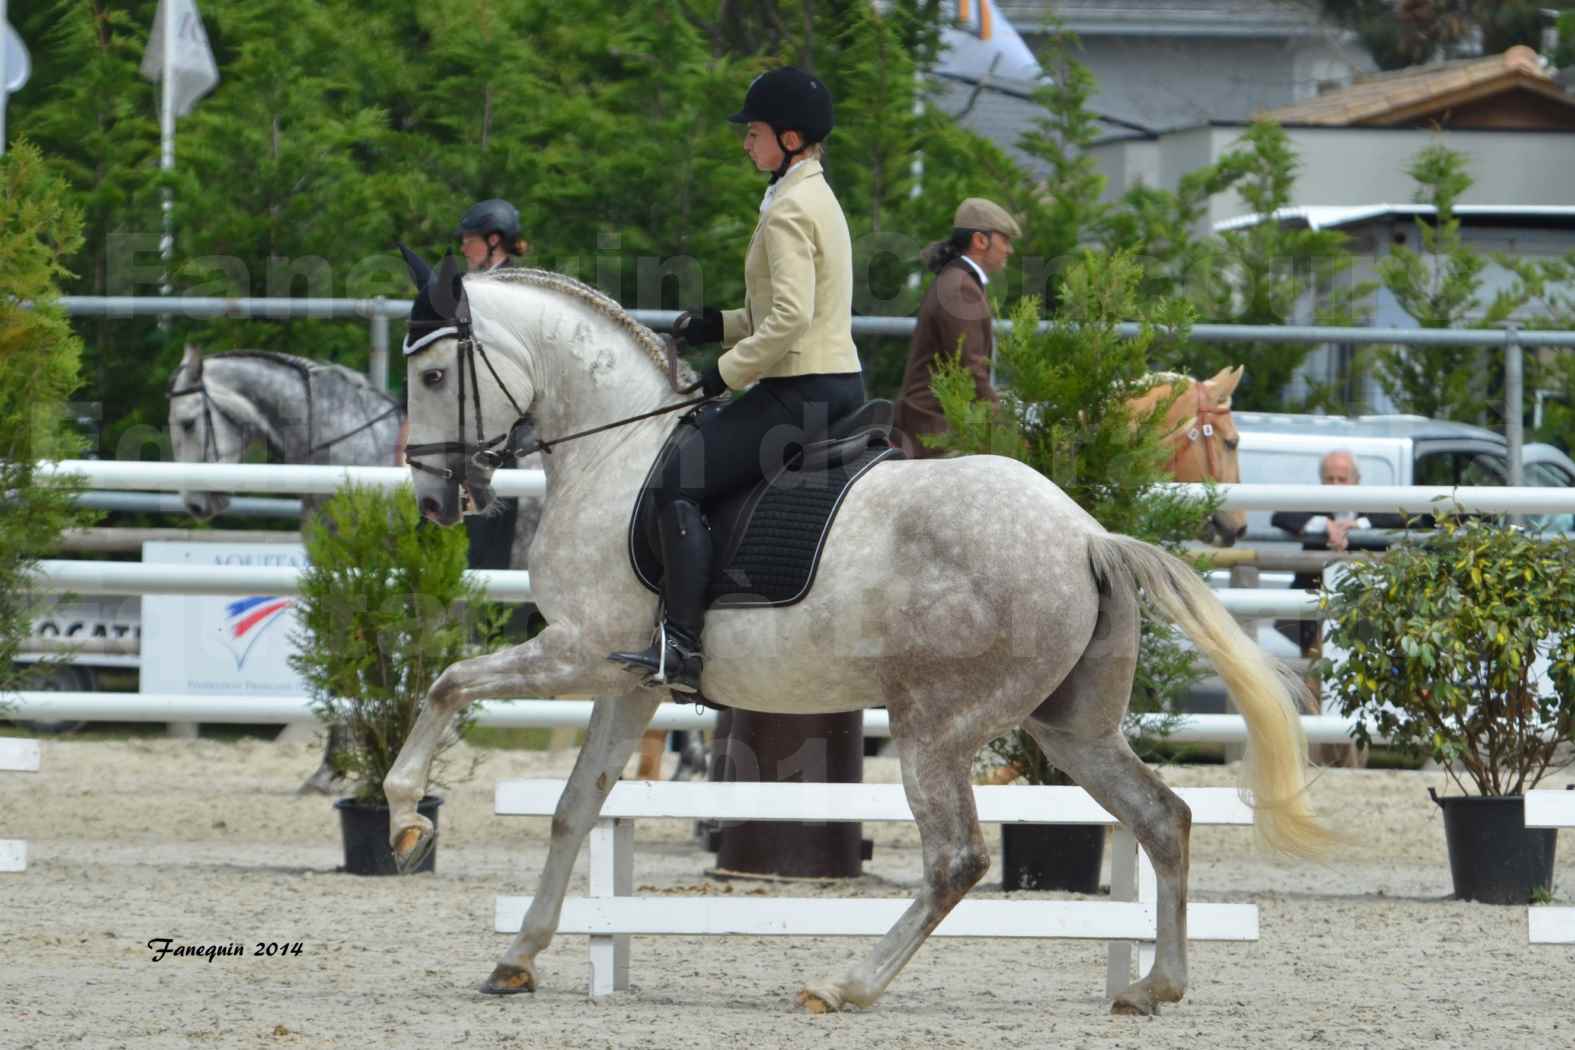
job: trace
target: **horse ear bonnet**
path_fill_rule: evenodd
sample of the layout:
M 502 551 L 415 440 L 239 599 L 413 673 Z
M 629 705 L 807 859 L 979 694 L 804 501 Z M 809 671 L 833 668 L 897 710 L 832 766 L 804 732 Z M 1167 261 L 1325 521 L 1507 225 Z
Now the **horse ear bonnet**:
M 403 352 L 408 357 L 441 337 L 458 335 L 458 326 L 465 306 L 463 284 L 464 265 L 451 253 L 446 254 L 435 272 L 418 256 L 401 243 L 400 248 L 418 290 L 409 317 Z

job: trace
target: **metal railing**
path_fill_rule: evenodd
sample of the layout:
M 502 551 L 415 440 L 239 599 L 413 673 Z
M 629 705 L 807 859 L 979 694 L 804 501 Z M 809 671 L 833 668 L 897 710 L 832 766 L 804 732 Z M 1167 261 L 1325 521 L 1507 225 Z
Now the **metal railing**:
M 1575 348 L 1575 332 L 1522 330 L 1512 324 L 1502 329 L 1438 329 L 1347 327 L 1304 325 L 1235 325 L 1201 324 L 1191 327 L 1192 338 L 1198 342 L 1337 343 L 1357 345 L 1399 345 L 1421 349 L 1471 347 L 1502 348 L 1504 355 L 1505 432 L 1510 486 L 1521 483 L 1522 403 L 1524 388 L 1523 348 Z M 408 317 L 411 301 L 379 297 L 355 299 L 317 298 L 118 297 L 64 296 L 58 301 L 69 315 L 102 317 L 181 316 L 194 318 L 255 317 L 270 319 L 365 319 L 370 327 L 369 378 L 380 388 L 387 387 L 390 320 Z M 858 316 L 851 319 L 854 336 L 910 338 L 915 318 Z M 635 319 L 657 330 L 669 330 L 677 311 L 631 309 Z M 1117 334 L 1128 339 L 1144 331 L 1137 322 L 1116 325 Z M 1010 320 L 995 321 L 997 331 L 1010 331 Z M 1041 322 L 1041 331 L 1051 328 L 1052 322 Z

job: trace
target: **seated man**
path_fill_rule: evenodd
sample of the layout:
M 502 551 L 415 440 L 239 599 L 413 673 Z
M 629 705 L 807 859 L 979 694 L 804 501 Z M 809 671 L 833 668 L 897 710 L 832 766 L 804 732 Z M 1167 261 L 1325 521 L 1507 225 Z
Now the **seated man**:
M 1348 549 L 1350 532 L 1354 529 L 1396 529 L 1406 527 L 1405 515 L 1394 513 L 1325 512 L 1319 513 L 1281 511 L 1272 515 L 1271 524 L 1301 539 L 1305 550 L 1330 550 L 1342 552 Z M 1353 453 L 1344 449 L 1328 452 L 1319 463 L 1320 483 L 1324 485 L 1356 485 L 1360 483 L 1360 473 Z M 1275 622 L 1276 629 L 1299 646 L 1304 656 L 1312 655 L 1317 649 L 1319 635 L 1317 620 L 1281 620 Z M 1318 590 L 1321 586 L 1321 574 L 1301 573 L 1294 578 L 1292 586 L 1297 589 Z

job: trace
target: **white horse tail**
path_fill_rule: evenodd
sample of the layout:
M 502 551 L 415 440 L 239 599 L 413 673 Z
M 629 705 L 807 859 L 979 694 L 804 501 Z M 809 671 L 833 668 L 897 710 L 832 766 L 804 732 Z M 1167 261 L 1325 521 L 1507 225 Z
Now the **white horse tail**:
M 1294 696 L 1307 688 L 1290 669 L 1269 657 L 1246 635 L 1195 570 L 1180 559 L 1151 544 L 1122 535 L 1096 533 L 1089 536 L 1090 560 L 1096 575 L 1114 584 L 1123 572 L 1143 590 L 1151 606 L 1194 641 L 1223 679 L 1233 702 L 1245 719 L 1249 737 L 1242 785 L 1251 792 L 1258 833 L 1270 847 L 1293 856 L 1316 857 L 1328 851 L 1336 837 L 1313 815 L 1307 800 L 1306 745 Z

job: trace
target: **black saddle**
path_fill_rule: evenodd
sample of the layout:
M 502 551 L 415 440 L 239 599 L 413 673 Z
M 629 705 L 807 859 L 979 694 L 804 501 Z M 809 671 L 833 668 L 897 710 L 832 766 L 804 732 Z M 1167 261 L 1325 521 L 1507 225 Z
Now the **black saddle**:
M 830 426 L 824 438 L 806 445 L 780 469 L 754 486 L 724 495 L 702 507 L 710 526 L 715 555 L 707 602 L 714 607 L 789 606 L 809 593 L 830 526 L 849 488 L 876 463 L 904 455 L 889 442 L 894 408 L 890 400 L 869 401 Z M 628 547 L 636 577 L 650 590 L 659 594 L 663 571 L 656 525 L 655 498 L 660 469 L 687 432 L 721 408 L 712 401 L 686 414 L 657 456 L 643 486 L 631 519 Z

